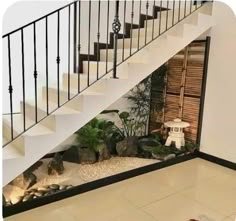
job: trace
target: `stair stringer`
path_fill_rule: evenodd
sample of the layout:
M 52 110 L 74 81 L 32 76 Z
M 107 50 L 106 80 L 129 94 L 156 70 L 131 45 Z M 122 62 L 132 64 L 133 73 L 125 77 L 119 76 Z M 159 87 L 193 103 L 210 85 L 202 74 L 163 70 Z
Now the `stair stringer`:
M 51 115 L 47 117 L 39 124 L 43 124 L 48 121 L 54 122 L 54 128 L 50 133 L 44 134 L 38 134 L 36 125 L 31 129 L 25 133 L 19 138 L 22 142 L 15 142 L 17 147 L 16 148 L 21 150 L 21 154 L 19 156 L 9 157 L 5 157 L 3 152 L 3 185 L 5 185 L 62 142 L 77 130 L 121 97 L 137 84 L 149 75 L 183 48 L 207 30 L 213 25 L 209 15 L 201 14 L 201 10 L 198 10 L 199 15 L 192 14 L 187 19 L 195 18 L 192 16 L 198 16 L 198 21 L 196 25 L 191 25 L 186 19 L 187 25 L 184 20 L 172 28 L 183 28 L 183 35 L 179 36 L 173 36 L 171 30 L 165 32 L 162 36 L 158 38 L 134 55 L 118 66 L 117 73 L 119 79 L 106 78 L 99 80 L 79 95 L 64 105 L 65 107 L 79 110 L 78 114 L 63 114 L 60 112 L 60 108 Z M 5 148 L 3 149 L 12 147 L 12 144 L 5 146 Z M 160 55 L 160 49 L 162 53 Z

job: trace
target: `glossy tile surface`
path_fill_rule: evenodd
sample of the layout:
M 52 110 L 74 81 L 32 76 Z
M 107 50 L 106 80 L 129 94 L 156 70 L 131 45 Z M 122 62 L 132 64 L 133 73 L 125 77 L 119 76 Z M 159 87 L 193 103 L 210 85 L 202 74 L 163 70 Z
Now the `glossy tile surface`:
M 65 220 L 72 221 L 76 220 L 89 221 L 187 221 L 190 219 L 195 219 L 201 221 L 235 221 L 236 215 L 236 172 L 201 159 L 195 159 L 136 177 L 105 187 L 79 195 L 41 207 L 13 216 L 6 218 L 7 221 L 33 221 L 43 220 L 48 221 L 55 220 L 60 221 Z

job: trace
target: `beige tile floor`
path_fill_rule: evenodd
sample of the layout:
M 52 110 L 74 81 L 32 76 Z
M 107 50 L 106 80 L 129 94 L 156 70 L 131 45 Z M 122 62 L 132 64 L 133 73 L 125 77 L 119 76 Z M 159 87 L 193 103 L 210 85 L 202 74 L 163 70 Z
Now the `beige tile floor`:
M 53 220 L 62 221 L 187 221 L 190 219 L 195 219 L 201 221 L 236 221 L 236 171 L 231 170 L 201 159 L 195 159 L 189 161 L 149 173 L 108 186 L 76 196 L 60 201 L 13 216 L 6 218 L 7 221 L 55 221 Z

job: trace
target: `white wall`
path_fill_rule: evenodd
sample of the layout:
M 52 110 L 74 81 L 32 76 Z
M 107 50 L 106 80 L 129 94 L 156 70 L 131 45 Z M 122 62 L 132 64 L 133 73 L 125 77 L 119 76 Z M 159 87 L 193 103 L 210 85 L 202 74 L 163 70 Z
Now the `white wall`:
M 203 123 L 201 143 L 201 151 L 236 163 L 236 97 L 235 99 L 236 89 L 235 85 L 236 81 L 236 61 L 235 57 L 236 49 L 236 18 L 232 10 L 225 4 L 215 1 L 213 9 L 213 17 L 216 23 L 211 32 L 211 40 L 209 60 L 207 85 L 205 102 Z

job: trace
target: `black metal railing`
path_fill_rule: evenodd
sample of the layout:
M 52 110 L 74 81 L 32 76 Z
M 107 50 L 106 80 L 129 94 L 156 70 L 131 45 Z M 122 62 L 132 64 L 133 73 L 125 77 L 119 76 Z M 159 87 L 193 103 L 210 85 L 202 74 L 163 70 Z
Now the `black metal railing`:
M 10 134 L 3 146 L 8 144 L 63 105 L 72 99 L 98 80 L 108 73 L 112 71 L 113 78 L 118 78 L 117 73 L 117 66 L 139 51 L 169 29 L 174 26 L 203 5 L 203 1 L 180 1 L 176 0 L 170 1 L 151 1 L 145 0 L 133 1 L 120 0 L 112 1 L 95 1 L 89 0 L 87 1 L 77 0 L 15 30 L 3 35 L 3 42 L 6 46 L 5 55 L 8 72 L 7 81 L 9 98 L 7 108 L 8 115 L 3 115 L 8 117 Z M 34 118 L 32 124 L 32 118 L 29 125 L 27 118 L 27 98 L 29 93 L 31 95 L 29 100 L 33 100 Z M 21 121 L 15 121 L 14 113 L 19 111 L 19 106 L 21 100 Z M 55 90 L 54 99 L 50 93 L 52 76 L 55 78 L 53 86 Z M 62 81 L 61 72 L 66 72 L 67 82 L 65 88 Z M 81 87 L 81 82 L 82 75 L 87 77 L 86 83 L 86 87 Z M 45 88 L 44 99 L 40 100 L 39 91 L 43 87 Z M 77 88 L 72 82 L 72 75 L 77 74 Z M 14 62 L 18 63 L 18 59 L 21 64 L 20 70 L 15 68 L 13 73 Z M 45 102 L 43 106 L 45 114 L 39 113 L 41 102 Z M 15 131 L 16 124 L 22 123 L 22 130 Z M 65 92 L 67 98 L 61 97 L 62 92 Z M 105 54 L 101 60 L 101 49 Z M 96 64 L 96 69 L 93 74 L 92 68 Z M 17 100 L 14 96 L 23 95 Z M 18 58 L 18 50 L 22 54 Z M 94 51 L 91 50 L 94 43 Z M 114 7 L 114 11 L 110 10 Z M 130 12 L 130 16 L 126 13 Z M 119 33 L 122 29 L 123 33 Z M 20 45 L 19 49 L 16 45 Z M 112 54 L 110 50 L 114 50 Z M 113 65 L 109 65 L 111 61 Z M 21 74 L 17 73 L 21 70 Z

